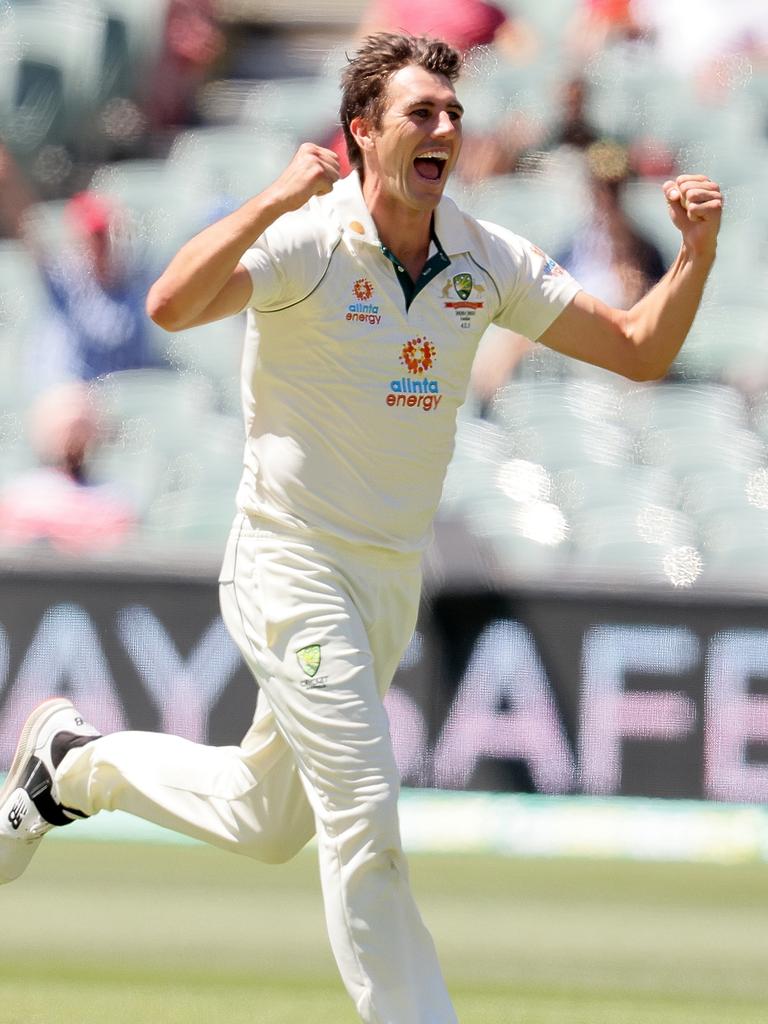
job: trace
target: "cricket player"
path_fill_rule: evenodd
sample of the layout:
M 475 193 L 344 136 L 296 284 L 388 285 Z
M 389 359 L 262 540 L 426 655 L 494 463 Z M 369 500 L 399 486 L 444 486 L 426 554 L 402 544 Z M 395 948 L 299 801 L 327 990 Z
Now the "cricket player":
M 461 148 L 463 110 L 454 88 L 460 56 L 442 41 L 381 33 L 366 38 L 344 72 L 341 117 L 354 172 L 339 181 L 337 157 L 325 149 L 305 143 L 273 185 L 184 245 L 148 293 L 149 315 L 169 331 L 184 330 L 248 309 L 242 384 L 247 436 L 238 511 L 223 559 L 219 588 L 224 619 L 259 685 L 256 716 L 241 745 L 216 749 L 167 735 L 129 731 L 99 737 L 65 698 L 45 702 L 28 720 L 0 800 L 0 881 L 20 875 L 48 829 L 103 810 L 119 809 L 264 862 L 284 862 L 316 834 L 329 938 L 346 988 L 365 1024 L 452 1024 L 456 1019 L 431 939 L 413 901 L 398 827 L 399 780 L 382 700 L 413 630 L 419 604 L 421 555 L 430 533 L 476 346 L 490 322 L 510 328 L 558 351 L 640 381 L 662 377 L 690 329 L 714 256 L 723 200 L 717 185 L 702 174 L 683 174 L 659 191 L 681 236 L 680 253 L 664 278 L 629 311 L 613 309 L 587 294 L 542 251 L 507 228 L 478 222 L 442 195 Z

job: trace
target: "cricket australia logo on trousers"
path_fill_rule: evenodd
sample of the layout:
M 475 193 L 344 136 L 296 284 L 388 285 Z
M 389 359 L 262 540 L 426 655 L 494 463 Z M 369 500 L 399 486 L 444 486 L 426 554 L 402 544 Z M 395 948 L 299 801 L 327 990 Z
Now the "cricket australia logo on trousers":
M 321 663 L 321 646 L 317 644 L 311 644 L 296 651 L 296 656 L 299 666 L 304 674 L 305 678 L 301 680 L 301 684 L 305 689 L 324 688 L 327 682 L 327 676 L 317 676 Z

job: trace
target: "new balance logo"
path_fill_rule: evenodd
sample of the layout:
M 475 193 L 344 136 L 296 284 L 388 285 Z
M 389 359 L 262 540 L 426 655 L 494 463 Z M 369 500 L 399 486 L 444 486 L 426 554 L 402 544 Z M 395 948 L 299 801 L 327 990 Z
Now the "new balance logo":
M 8 814 L 8 820 L 14 830 L 18 830 L 22 823 L 27 810 L 27 806 L 23 796 L 20 795 L 15 801 Z

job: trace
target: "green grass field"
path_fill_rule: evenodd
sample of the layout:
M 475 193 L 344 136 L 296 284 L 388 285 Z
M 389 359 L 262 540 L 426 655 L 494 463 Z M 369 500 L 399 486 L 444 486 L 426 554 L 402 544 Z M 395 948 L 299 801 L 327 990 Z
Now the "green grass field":
M 1 891 L 0 1024 L 353 1024 L 357 1019 L 339 981 L 327 947 L 313 853 L 309 851 L 288 866 L 268 867 L 203 847 L 47 841 L 24 877 Z M 421 907 L 434 934 L 462 1024 L 766 1024 L 768 1017 L 768 867 L 728 867 L 423 855 L 411 858 L 413 881 Z

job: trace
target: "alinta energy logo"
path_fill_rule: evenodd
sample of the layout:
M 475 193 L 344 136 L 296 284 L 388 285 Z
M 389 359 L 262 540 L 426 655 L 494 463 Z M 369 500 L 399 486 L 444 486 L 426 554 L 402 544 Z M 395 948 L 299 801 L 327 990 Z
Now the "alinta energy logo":
M 370 301 L 374 294 L 374 287 L 368 279 L 360 278 L 353 283 L 352 290 L 356 301 L 349 305 L 346 314 L 346 320 L 366 323 L 377 326 L 381 323 L 381 316 L 378 305 Z
M 427 412 L 437 409 L 442 399 L 438 380 L 426 374 L 434 368 L 437 355 L 437 347 L 425 337 L 417 337 L 406 342 L 401 349 L 399 360 L 409 375 L 391 381 L 389 391 L 386 396 L 386 404 L 390 407 L 400 406 L 410 408 L 418 408 Z

